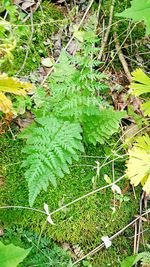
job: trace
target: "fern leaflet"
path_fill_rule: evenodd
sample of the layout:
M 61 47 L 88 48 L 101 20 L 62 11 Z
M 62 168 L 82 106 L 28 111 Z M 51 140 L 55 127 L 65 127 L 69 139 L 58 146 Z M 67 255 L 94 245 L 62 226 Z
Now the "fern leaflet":
M 27 140 L 27 144 L 23 151 L 28 156 L 23 165 L 26 169 L 25 176 L 28 183 L 29 189 L 29 202 L 32 207 L 35 200 L 41 189 L 46 190 L 49 184 L 49 180 L 55 187 L 56 185 L 56 178 L 58 177 L 62 178 L 65 173 L 69 173 L 68 165 L 72 163 L 72 160 L 78 160 L 78 151 L 84 152 L 83 146 L 81 142 L 82 137 L 81 136 L 82 129 L 78 123 L 71 123 L 67 121 L 58 120 L 54 117 L 46 117 L 37 120 L 37 124 L 34 125 L 34 128 L 32 125 L 32 132 L 27 134 L 28 138 Z

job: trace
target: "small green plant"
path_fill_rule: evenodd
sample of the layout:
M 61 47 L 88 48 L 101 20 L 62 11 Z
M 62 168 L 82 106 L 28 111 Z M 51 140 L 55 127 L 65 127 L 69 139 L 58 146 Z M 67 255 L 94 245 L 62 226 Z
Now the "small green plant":
M 150 139 L 147 133 L 143 136 L 141 136 L 137 138 L 136 143 L 135 142 L 133 148 L 129 150 L 129 160 L 127 163 L 127 174 L 133 185 L 136 186 L 140 183 L 143 185 L 143 190 L 147 192 L 148 195 L 150 192 Z
M 122 267 L 131 267 L 136 265 L 134 264 L 140 263 L 140 266 L 145 267 L 149 267 L 150 265 L 150 253 L 149 251 L 145 251 L 145 252 L 138 253 L 137 255 L 133 255 L 128 257 L 124 260 L 122 261 L 121 266 Z M 148 246 L 147 244 L 148 248 L 150 248 L 149 244 Z
M 18 247 L 17 247 L 12 244 L 10 244 L 6 246 L 1 242 L 0 243 L 0 266 L 3 267 L 14 267 L 18 266 L 19 263 L 22 262 L 25 257 L 30 253 L 31 249 L 31 248 L 25 250 L 25 249 Z
M 149 0 L 142 0 L 144 1 L 136 0 L 132 0 L 131 2 L 131 6 L 132 7 L 128 8 L 121 13 L 115 15 L 122 17 L 134 19 L 132 20 L 136 22 L 144 21 L 146 26 L 146 35 L 149 35 L 150 33 L 150 20 L 149 16 L 150 10 L 150 4 Z
M 146 94 L 146 99 L 148 98 L 150 91 L 150 78 L 140 69 L 136 69 L 132 74 L 132 82 L 130 86 L 131 90 L 132 90 L 131 93 L 136 96 L 140 96 Z M 145 116 L 150 116 L 150 101 L 147 101 L 141 105 L 141 108 L 144 113 Z
M 146 133 L 147 134 L 138 137 L 135 141 L 136 141 L 133 145 L 133 146 L 129 151 L 129 160 L 127 163 L 127 174 L 133 185 L 136 186 L 140 183 L 143 185 L 143 189 L 148 195 L 150 192 L 150 166 L 149 162 L 150 156 L 150 138 L 148 134 Z M 136 96 L 138 96 L 146 94 L 146 98 L 149 92 L 150 94 L 150 78 L 140 69 L 136 69 L 132 74 L 132 81 L 130 85 L 131 93 Z M 150 114 L 150 101 L 146 101 L 145 103 L 141 104 L 141 108 L 143 111 L 145 116 L 149 116 Z M 148 125 L 149 127 L 149 123 L 148 121 Z
M 38 266 L 43 267 L 47 266 L 58 267 L 64 267 L 68 266 L 71 261 L 71 257 L 68 252 L 64 250 L 50 238 L 42 235 L 39 241 L 39 236 L 34 232 L 13 226 L 13 227 L 6 230 L 4 236 L 2 237 L 3 241 L 4 244 L 8 245 L 3 247 L 9 249 L 13 248 L 16 251 L 22 253 L 20 252 L 26 253 L 26 257 L 22 258 L 22 261 L 18 261 L 20 262 L 18 266 L 20 267 L 31 266 Z M 14 266 L 10 264 L 11 265 L 7 265 L 7 267 L 14 267 Z M 9 256 L 9 252 L 7 249 L 8 253 L 7 257 Z M 10 242 L 14 244 L 8 244 Z M 1 256 L 0 258 L 0 264 L 1 262 Z M 0 252 L 0 257 L 1 255 L 1 250 Z M 3 265 L 0 265 L 1 266 L 3 267 Z
M 85 42 L 81 44 L 80 50 L 75 57 L 71 57 L 63 50 L 58 64 L 54 64 L 54 71 L 50 78 L 50 95 L 45 99 L 41 108 L 36 111 L 36 122 L 22 134 L 22 137 L 27 137 L 27 145 L 23 151 L 26 155 L 26 159 L 23 166 L 27 168 L 25 175 L 29 189 L 29 202 L 32 207 L 36 197 L 42 189 L 46 190 L 50 181 L 56 186 L 56 177 L 63 177 L 64 173 L 69 173 L 68 165 L 72 164 L 72 160 L 78 160 L 78 152 L 84 152 L 82 138 L 84 143 L 91 143 L 95 145 L 98 143 L 103 144 L 114 133 L 118 130 L 120 120 L 126 113 L 114 111 L 112 107 L 107 102 L 103 100 L 103 96 L 108 89 L 105 84 L 100 81 L 106 77 L 94 68 L 98 63 L 95 58 L 98 49 L 93 47 L 93 41 L 95 37 L 92 32 L 86 32 L 85 38 Z

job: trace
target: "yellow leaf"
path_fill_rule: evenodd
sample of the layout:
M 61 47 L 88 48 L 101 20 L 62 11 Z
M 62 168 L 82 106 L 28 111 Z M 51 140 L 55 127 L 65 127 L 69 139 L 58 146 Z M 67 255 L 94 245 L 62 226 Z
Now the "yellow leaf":
M 141 105 L 141 110 L 144 112 L 145 116 L 150 116 L 150 101 L 148 101 L 144 103 Z
M 9 113 L 11 110 L 12 106 L 12 102 L 1 92 L 0 93 L 0 110 L 5 113 Z
M 150 139 L 148 135 L 147 134 L 138 138 L 136 143 L 134 144 L 133 148 L 129 150 L 129 160 L 127 164 L 127 174 L 131 182 L 134 186 L 137 186 L 140 182 L 143 186 L 143 190 L 148 194 L 150 193 Z
M 130 87 L 132 89 L 132 93 L 137 96 L 138 96 L 145 93 L 149 93 L 150 91 L 150 79 L 141 69 L 137 69 L 133 72 L 132 73 L 132 81 Z
M 22 82 L 15 78 L 9 77 L 8 76 L 4 74 L 0 74 L 0 91 L 12 93 L 16 95 L 24 95 L 29 91 L 33 89 L 33 85 L 30 83 L 26 82 Z
M 0 110 L 5 113 L 13 112 L 12 107 L 12 103 L 10 99 L 4 94 L 7 93 L 12 93 L 16 95 L 26 95 L 29 91 L 33 90 L 33 86 L 31 83 L 23 82 L 22 82 L 17 79 L 10 77 L 9 77 L 5 74 L 0 74 Z

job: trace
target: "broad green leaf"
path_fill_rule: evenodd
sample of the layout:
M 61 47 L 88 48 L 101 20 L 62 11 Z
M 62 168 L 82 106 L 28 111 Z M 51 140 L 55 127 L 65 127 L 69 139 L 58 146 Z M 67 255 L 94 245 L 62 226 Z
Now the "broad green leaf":
M 24 258 L 28 255 L 31 250 L 31 248 L 27 249 L 22 249 L 24 248 L 17 247 L 12 244 L 5 246 L 1 241 L 0 243 L 0 267 L 16 267 L 19 263 L 23 261 Z
M 133 266 L 134 261 L 136 257 L 136 255 L 131 255 L 133 256 L 130 256 L 123 260 L 121 264 L 121 267 L 129 267 Z
M 150 1 L 148 0 L 132 0 L 131 3 L 131 7 L 127 9 L 120 13 L 117 13 L 116 16 L 128 18 L 133 19 L 133 21 L 138 22 L 144 21 L 146 28 L 146 35 L 149 35 L 150 33 Z
M 150 138 L 147 134 L 138 138 L 136 143 L 134 144 L 133 148 L 129 150 L 129 160 L 127 163 L 127 174 L 131 182 L 134 186 L 137 186 L 140 182 L 143 186 L 143 190 L 148 194 L 150 193 Z

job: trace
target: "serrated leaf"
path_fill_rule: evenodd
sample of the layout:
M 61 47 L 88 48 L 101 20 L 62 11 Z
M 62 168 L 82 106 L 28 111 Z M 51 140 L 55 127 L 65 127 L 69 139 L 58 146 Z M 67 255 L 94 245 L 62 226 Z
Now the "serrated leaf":
M 128 18 L 133 19 L 133 21 L 138 22 L 144 21 L 146 28 L 146 35 L 149 35 L 150 33 L 150 1 L 148 0 L 132 0 L 131 3 L 131 7 L 127 9 L 120 13 L 117 13 L 116 16 Z
M 23 261 L 24 258 L 28 255 L 31 250 L 31 248 L 27 249 L 22 249 L 24 248 L 17 247 L 12 244 L 5 246 L 1 241 L 0 244 L 0 266 L 3 267 L 16 267 L 19 263 Z
M 28 183 L 29 191 L 29 200 L 30 206 L 32 206 L 37 196 L 42 189 L 46 191 L 50 181 L 54 186 L 56 186 L 56 178 L 63 178 L 65 173 L 69 173 L 69 165 L 72 159 L 78 160 L 78 152 L 83 152 L 84 150 L 83 146 L 81 142 L 82 137 L 81 136 L 82 129 L 78 123 L 71 123 L 68 121 L 59 120 L 52 116 L 48 117 L 37 119 L 38 124 L 34 123 L 27 134 L 27 145 L 23 152 L 26 153 L 26 159 L 23 167 L 27 167 L 26 168 L 25 176 Z M 48 207 L 45 203 L 44 208 L 48 215 Z
M 132 74 L 132 81 L 130 85 L 130 89 L 132 90 L 132 94 L 136 96 L 139 96 L 146 93 L 150 93 L 150 78 L 140 69 L 136 69 Z M 150 116 L 150 101 L 147 101 L 147 102 L 141 105 L 141 110 L 143 110 L 145 116 Z
M 7 93 L 12 93 L 16 95 L 24 95 L 28 94 L 26 93 L 32 89 L 33 89 L 33 85 L 31 83 L 23 82 L 20 81 L 14 78 L 8 76 L 4 74 L 0 74 L 0 110 L 5 113 L 13 112 L 12 107 L 12 103 L 10 99 L 4 94 Z
M 141 105 L 141 109 L 144 113 L 145 116 L 150 116 L 150 101 L 147 101 L 147 102 Z
M 130 89 L 132 89 L 133 94 L 137 96 L 141 95 L 145 93 L 149 93 L 150 91 L 150 79 L 141 69 L 137 69 L 133 72 L 132 73 L 132 81 L 130 85 Z
M 138 138 L 136 143 L 134 144 L 133 148 L 129 150 L 129 160 L 127 163 L 127 174 L 131 182 L 134 186 L 137 186 L 140 182 L 143 186 L 143 190 L 148 194 L 150 193 L 150 139 L 148 135 L 147 134 Z

